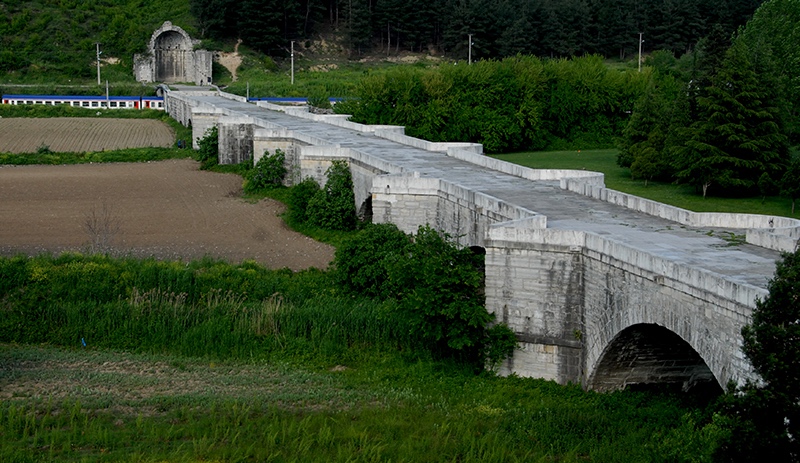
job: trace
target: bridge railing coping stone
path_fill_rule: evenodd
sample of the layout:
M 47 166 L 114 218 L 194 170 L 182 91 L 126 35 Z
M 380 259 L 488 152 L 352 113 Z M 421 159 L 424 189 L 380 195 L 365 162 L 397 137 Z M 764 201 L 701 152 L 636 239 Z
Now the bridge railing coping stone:
M 471 143 L 436 143 L 405 135 L 402 126 L 372 126 L 351 122 L 348 115 L 322 115 L 309 113 L 306 107 L 287 107 L 259 101 L 256 106 L 284 112 L 291 115 L 375 135 L 399 143 L 434 152 L 445 152 L 449 156 L 487 168 L 534 181 L 559 180 L 561 188 L 607 202 L 688 226 L 746 229 L 746 241 L 751 244 L 780 251 L 790 252 L 795 250 L 800 236 L 800 220 L 783 217 L 753 214 L 717 213 L 699 213 L 613 190 L 604 187 L 604 174 L 595 172 L 560 169 L 532 169 L 482 155 L 483 145 Z M 324 140 L 298 133 L 295 138 L 310 144 L 326 144 Z M 219 96 L 246 103 L 246 98 L 220 91 Z M 274 125 L 259 119 L 259 125 L 269 127 Z M 218 92 L 202 92 L 213 94 Z
M 425 195 L 436 196 L 475 205 L 482 214 L 488 218 L 500 219 L 504 222 L 516 222 L 522 220 L 531 227 L 546 228 L 547 217 L 536 212 L 501 200 L 488 194 L 477 192 L 454 183 L 437 178 L 427 177 L 422 177 L 416 172 L 410 173 L 406 172 L 402 175 L 391 175 L 376 177 L 373 181 L 372 192 L 377 194 L 392 195 Z
M 534 169 L 487 156 L 468 150 L 458 147 L 449 147 L 446 154 L 451 157 L 493 170 L 501 172 L 521 178 L 536 181 L 553 181 L 557 180 L 562 181 L 566 179 L 579 178 L 585 183 L 604 186 L 604 174 L 590 171 L 586 171 L 563 169 Z
M 337 146 L 326 146 L 314 145 L 312 146 L 303 146 L 299 147 L 299 154 L 301 158 L 324 158 L 332 160 L 341 159 L 359 163 L 372 167 L 386 174 L 402 174 L 413 175 L 401 167 L 383 160 L 350 148 L 344 148 Z
M 562 188 L 617 205 L 689 226 L 698 227 L 714 227 L 746 230 L 746 242 L 770 249 L 786 252 L 794 252 L 800 232 L 800 220 L 785 217 L 755 214 L 695 212 L 599 186 L 584 182 L 580 179 L 573 178 L 562 181 Z
M 247 98 L 242 96 L 237 95 L 226 92 L 220 90 L 218 93 L 219 96 L 236 101 L 245 103 L 247 102 Z

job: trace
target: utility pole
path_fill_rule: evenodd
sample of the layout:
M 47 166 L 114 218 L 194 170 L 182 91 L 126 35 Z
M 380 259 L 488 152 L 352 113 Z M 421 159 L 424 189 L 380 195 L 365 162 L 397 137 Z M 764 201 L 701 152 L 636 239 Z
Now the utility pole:
M 472 43 L 472 35 L 474 34 L 468 34 L 469 41 L 468 48 L 468 64 L 471 65 L 471 59 L 472 53 L 471 53 L 473 41 Z
M 96 52 L 97 72 L 97 86 L 101 85 L 100 68 L 100 56 L 102 52 L 101 52 L 99 48 L 100 42 L 96 43 Z
M 639 41 L 638 68 L 638 72 L 641 72 L 642 58 L 642 45 L 643 41 L 642 38 L 643 34 L 641 31 L 639 34 Z
M 294 83 L 294 41 L 291 41 L 291 85 L 295 84 Z

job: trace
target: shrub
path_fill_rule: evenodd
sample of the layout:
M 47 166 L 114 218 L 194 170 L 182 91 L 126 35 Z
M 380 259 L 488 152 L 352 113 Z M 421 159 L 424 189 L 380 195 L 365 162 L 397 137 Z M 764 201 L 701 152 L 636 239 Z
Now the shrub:
M 201 164 L 200 168 L 204 170 L 208 169 L 218 164 L 218 144 L 219 140 L 217 127 L 213 126 L 205 132 L 204 137 L 200 138 L 197 140 L 199 147 L 197 154 L 197 159 Z
M 316 193 L 309 201 L 307 208 L 308 223 L 323 229 L 344 231 L 355 230 L 357 221 L 352 178 L 347 162 L 339 160 L 333 162 L 326 172 L 327 180 L 325 187 Z
M 244 191 L 250 193 L 261 190 L 271 189 L 281 186 L 286 175 L 287 170 L 284 164 L 285 160 L 285 155 L 282 150 L 277 149 L 271 156 L 267 150 L 249 173 L 244 186 Z
M 369 224 L 356 235 L 343 243 L 336 251 L 334 262 L 335 268 L 335 281 L 346 291 L 353 294 L 360 294 L 370 297 L 388 298 L 398 296 L 401 288 L 397 287 L 397 282 L 391 279 L 390 270 L 399 260 L 405 257 L 411 244 L 410 237 L 400 230 L 393 224 Z
M 489 327 L 494 317 L 485 310 L 483 299 L 482 257 L 465 248 L 459 246 L 446 234 L 442 234 L 427 226 L 420 227 L 416 235 L 409 238 L 392 224 L 367 226 L 337 250 L 335 258 L 335 280 L 341 289 L 350 294 L 396 299 L 399 316 L 427 345 L 436 355 L 452 357 L 478 365 L 493 367 L 511 354 L 516 346 L 516 336 L 507 326 L 500 324 Z
M 300 224 L 308 222 L 307 208 L 311 200 L 321 189 L 319 185 L 314 179 L 309 177 L 305 179 L 298 184 L 292 187 L 289 194 L 288 205 L 288 219 L 291 223 Z

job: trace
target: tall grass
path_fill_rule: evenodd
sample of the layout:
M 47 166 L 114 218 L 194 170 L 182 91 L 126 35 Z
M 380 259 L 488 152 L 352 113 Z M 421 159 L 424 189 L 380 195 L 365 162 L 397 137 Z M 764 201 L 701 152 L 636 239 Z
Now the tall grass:
M 37 343 L 71 346 L 87 345 L 144 352 L 166 352 L 184 355 L 223 358 L 268 357 L 273 352 L 289 348 L 304 349 L 325 357 L 346 355 L 351 347 L 401 348 L 412 349 L 415 339 L 389 304 L 338 296 L 331 286 L 327 274 L 314 270 L 296 273 L 286 270 L 272 271 L 252 263 L 233 265 L 208 259 L 191 263 L 111 258 L 98 255 L 86 257 L 72 253 L 57 257 L 42 256 L 31 259 L 20 257 L 0 259 L 0 292 L 9 308 L 0 322 L 0 342 Z

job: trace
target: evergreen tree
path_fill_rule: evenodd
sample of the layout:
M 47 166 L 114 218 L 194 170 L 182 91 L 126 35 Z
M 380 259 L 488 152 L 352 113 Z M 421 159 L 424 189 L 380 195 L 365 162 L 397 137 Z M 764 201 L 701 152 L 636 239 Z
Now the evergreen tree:
M 728 395 L 722 409 L 731 433 L 716 452 L 716 460 L 724 462 L 751 461 L 768 461 L 795 462 L 800 461 L 800 407 L 800 252 L 783 255 L 782 261 L 777 264 L 775 275 L 768 285 L 769 294 L 765 299 L 757 301 L 750 324 L 742 329 L 744 353 L 761 379 L 760 383 L 748 383 L 736 394 Z
M 758 179 L 764 171 L 774 178 L 779 178 L 788 163 L 788 143 L 780 125 L 778 109 L 770 105 L 769 90 L 762 87 L 744 41 L 736 40 L 726 54 L 719 71 L 712 79 L 712 85 L 706 89 L 707 96 L 698 98 L 698 108 L 703 117 L 692 125 L 689 138 L 680 153 L 678 177 L 679 181 L 702 187 L 704 195 L 711 184 L 721 193 L 754 193 Z
M 797 45 L 800 41 L 800 0 L 770 0 L 762 5 L 755 13 L 743 32 L 743 39 L 752 47 L 766 47 L 777 65 L 774 71 L 778 81 L 770 85 L 780 85 L 784 91 L 788 105 L 787 131 L 794 144 L 800 142 L 800 49 Z

